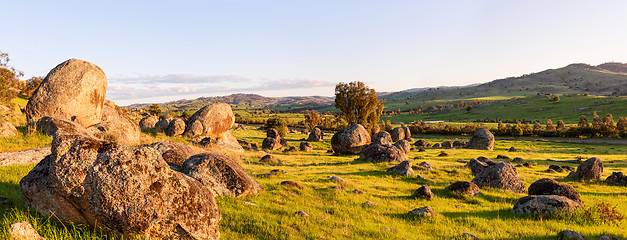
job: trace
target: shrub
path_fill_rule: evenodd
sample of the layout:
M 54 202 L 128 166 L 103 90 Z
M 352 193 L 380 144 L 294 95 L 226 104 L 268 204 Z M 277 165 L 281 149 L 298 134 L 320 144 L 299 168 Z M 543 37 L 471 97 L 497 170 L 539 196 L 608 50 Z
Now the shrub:
M 278 117 L 274 117 L 267 119 L 267 120 L 265 124 L 266 129 L 268 129 L 272 128 L 276 129 L 281 137 L 285 137 L 287 133 L 287 122 L 285 119 Z

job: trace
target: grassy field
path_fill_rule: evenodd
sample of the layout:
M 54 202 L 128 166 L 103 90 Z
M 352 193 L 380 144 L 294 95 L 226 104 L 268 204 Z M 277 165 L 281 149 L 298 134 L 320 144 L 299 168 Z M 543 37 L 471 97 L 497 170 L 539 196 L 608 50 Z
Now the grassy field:
M 436 171 L 430 173 L 417 171 L 425 180 L 386 173 L 386 169 L 396 164 L 353 161 L 359 156 L 332 156 L 325 151 L 330 149 L 329 137 L 322 143 L 314 143 L 314 152 L 285 153 L 278 151 L 271 152 L 284 162 L 282 166 L 273 166 L 260 163 L 259 159 L 267 153 L 248 151 L 242 154 L 232 154 L 250 174 L 266 173 L 274 169 L 280 169 L 286 173 L 266 178 L 256 178 L 266 189 L 256 196 L 242 199 L 221 196 L 217 200 L 223 218 L 219 225 L 223 239 L 460 239 L 463 232 L 471 233 L 482 239 L 554 239 L 558 231 L 566 229 L 577 231 L 590 239 L 602 234 L 608 234 L 623 238 L 627 237 L 625 221 L 612 225 L 586 221 L 578 217 L 561 216 L 544 218 L 514 215 L 509 212 L 516 200 L 524 195 L 493 189 L 482 189 L 483 196 L 461 198 L 455 197 L 444 188 L 454 181 L 473 179 L 470 170 L 464 166 L 468 160 L 482 156 L 494 158 L 499 154 L 522 158 L 536 165 L 529 168 L 518 168 L 520 177 L 526 186 L 541 178 L 546 177 L 571 184 L 578 190 L 586 206 L 591 206 L 603 202 L 616 206 L 621 214 L 627 214 L 627 192 L 625 187 L 609 186 L 602 182 L 576 182 L 564 180 L 567 173 L 544 173 L 550 163 L 547 159 L 563 160 L 596 156 L 604 161 L 605 167 L 602 180 L 615 171 L 625 171 L 627 167 L 627 148 L 619 145 L 590 145 L 536 141 L 497 141 L 494 151 L 458 149 L 454 150 L 429 149 L 425 152 L 411 151 L 410 158 L 415 164 L 425 161 L 432 165 Z M 34 166 L 0 167 L 0 195 L 9 197 L 11 206 L 0 206 L 0 236 L 7 237 L 7 228 L 11 223 L 27 220 L 47 239 L 108 239 L 114 237 L 85 226 L 64 223 L 27 211 L 22 203 L 18 182 Z M 256 130 L 235 130 L 234 134 L 240 139 L 260 144 L 266 134 Z M 411 209 L 429 205 L 440 215 L 429 219 L 418 218 L 408 214 Z M 418 199 L 411 193 L 422 185 L 428 185 L 437 196 L 431 201 Z M 171 139 L 160 134 L 144 132 L 144 142 Z M 295 146 L 307 135 L 294 133 L 287 136 L 289 144 Z M 285 188 L 278 183 L 289 179 L 300 184 L 304 189 Z M 328 176 L 338 176 L 345 181 L 338 183 L 327 180 Z M 296 215 L 296 211 L 304 211 L 312 217 L 304 218 Z M 514 153 L 505 151 L 512 146 L 521 151 Z M 361 195 L 351 193 L 354 189 L 360 189 L 365 193 Z M 375 206 L 361 206 L 366 201 L 375 202 Z M 436 157 L 442 151 L 449 153 L 448 157 Z M 445 140 L 435 137 L 429 142 L 437 142 Z M 344 187 L 339 189 L 330 189 L 336 186 Z M 250 201 L 256 205 L 243 204 Z
M 611 113 L 617 122 L 619 116 L 627 116 L 627 97 L 574 96 L 560 96 L 560 102 L 549 102 L 545 97 L 538 97 L 514 98 L 475 106 L 469 113 L 465 108 L 456 108 L 446 112 L 439 112 L 409 115 L 407 112 L 400 115 L 386 116 L 381 117 L 382 120 L 389 120 L 392 122 L 409 122 L 416 121 L 421 119 L 425 121 L 435 121 L 442 120 L 446 121 L 467 122 L 487 119 L 496 120 L 498 119 L 511 121 L 516 120 L 526 120 L 533 121 L 537 120 L 543 123 L 548 119 L 552 119 L 554 123 L 558 120 L 562 120 L 566 123 L 577 124 L 581 115 L 585 115 L 590 123 L 592 120 L 592 115 L 595 111 L 602 119 L 607 113 Z M 417 107 L 419 103 L 412 103 L 406 108 L 412 108 Z M 438 104 L 431 103 L 433 106 Z

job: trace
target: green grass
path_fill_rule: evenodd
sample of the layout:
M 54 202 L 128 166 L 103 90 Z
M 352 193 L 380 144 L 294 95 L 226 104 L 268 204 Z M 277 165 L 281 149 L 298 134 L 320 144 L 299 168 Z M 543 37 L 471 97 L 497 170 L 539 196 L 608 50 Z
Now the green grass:
M 220 196 L 217 200 L 223 218 L 220 225 L 222 239 L 448 239 L 459 238 L 463 232 L 469 232 L 483 239 L 554 239 L 558 231 L 567 229 L 576 231 L 591 239 L 602 234 L 608 234 L 623 238 L 627 237 L 624 231 L 627 225 L 623 220 L 618 226 L 586 223 L 569 218 L 542 218 L 514 215 L 509 212 L 516 200 L 525 195 L 506 192 L 495 189 L 482 189 L 483 196 L 477 197 L 457 198 L 444 189 L 454 181 L 473 179 L 470 170 L 464 166 L 469 159 L 481 156 L 495 158 L 498 153 L 519 158 L 537 164 L 529 168 L 519 168 L 520 177 L 526 186 L 543 177 L 553 178 L 575 186 L 587 206 L 606 201 L 623 214 L 627 214 L 627 195 L 624 187 L 610 186 L 600 182 L 576 182 L 563 180 L 567 173 L 551 174 L 544 172 L 552 162 L 546 159 L 567 160 L 581 156 L 585 158 L 596 156 L 604 161 L 605 167 L 602 180 L 615 171 L 624 171 L 627 167 L 627 147 L 611 145 L 588 145 L 539 141 L 497 141 L 494 151 L 460 149 L 456 150 L 429 149 L 425 152 L 412 151 L 409 158 L 416 164 L 425 160 L 435 168 L 433 173 L 420 173 L 426 180 L 389 174 L 385 170 L 395 164 L 381 163 L 355 162 L 356 156 L 332 156 L 326 153 L 330 146 L 328 135 L 323 143 L 314 143 L 314 152 L 285 153 L 279 150 L 271 152 L 283 161 L 284 166 L 272 166 L 260 163 L 259 159 L 267 153 L 249 151 L 235 155 L 246 170 L 252 174 L 266 173 L 273 169 L 280 169 L 288 173 L 267 178 L 255 178 L 266 188 L 259 195 L 241 199 Z M 10 198 L 14 206 L 2 209 L 0 231 L 6 238 L 6 229 L 10 223 L 27 220 L 33 223 L 42 235 L 48 239 L 77 238 L 97 238 L 106 239 L 106 235 L 84 226 L 63 226 L 55 220 L 28 211 L 22 205 L 18 182 L 33 166 L 0 167 L 0 194 Z M 234 134 L 240 139 L 260 144 L 265 135 L 261 130 L 234 130 Z M 408 214 L 413 208 L 430 206 L 440 215 L 431 219 L 421 219 Z M 437 196 L 431 201 L 416 199 L 411 193 L 422 185 L 428 185 Z M 305 134 L 292 133 L 287 136 L 289 144 L 296 147 Z M 292 180 L 302 185 L 304 189 L 289 189 L 278 184 L 285 180 Z M 344 179 L 343 183 L 329 182 L 327 177 L 333 175 Z M 310 214 L 310 218 L 299 217 L 295 213 L 302 210 Z M 375 206 L 363 207 L 362 203 L 368 201 L 376 202 Z M 429 142 L 439 142 L 452 139 L 436 137 Z M 521 151 L 514 153 L 506 152 L 512 145 Z M 437 157 L 441 150 L 449 153 L 449 157 Z M 355 188 L 364 191 L 363 195 L 351 194 Z M 344 186 L 342 190 L 328 188 L 337 185 Z M 244 205 L 242 201 L 252 202 L 258 205 Z
M 428 121 L 435 121 L 439 120 L 461 122 L 467 122 L 487 119 L 496 120 L 498 119 L 511 121 L 516 120 L 540 121 L 540 123 L 545 123 L 547 119 L 552 119 L 554 125 L 558 120 L 562 120 L 566 123 L 574 124 L 578 123 L 580 115 L 585 115 L 590 123 L 592 120 L 592 114 L 596 111 L 598 115 L 602 118 L 608 113 L 612 114 L 616 122 L 621 117 L 627 116 L 627 97 L 615 97 L 583 96 L 560 96 L 561 101 L 557 103 L 548 101 L 545 97 L 536 97 L 516 98 L 508 100 L 489 103 L 475 106 L 470 112 L 466 112 L 466 108 L 457 108 L 449 111 L 409 115 L 407 112 L 400 115 L 388 116 L 382 116 L 381 120 L 389 120 L 392 122 L 410 122 L 419 120 Z M 418 107 L 418 103 L 412 103 L 408 108 Z

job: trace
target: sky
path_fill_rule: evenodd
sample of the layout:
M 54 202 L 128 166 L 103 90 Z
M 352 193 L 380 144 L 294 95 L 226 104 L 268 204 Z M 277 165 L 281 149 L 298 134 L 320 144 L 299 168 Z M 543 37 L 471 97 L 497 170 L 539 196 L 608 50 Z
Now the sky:
M 9 54 L 12 66 L 24 72 L 26 79 L 35 76 L 44 76 L 59 63 L 71 58 L 86 60 L 100 66 L 108 78 L 107 98 L 123 106 L 135 103 L 156 103 L 207 96 L 220 96 L 236 93 L 255 93 L 266 96 L 334 96 L 334 85 L 340 82 L 362 81 L 379 92 L 398 91 L 413 88 L 445 86 L 461 86 L 563 67 L 572 63 L 585 63 L 595 65 L 607 62 L 627 62 L 627 1 L 546 1 L 482 1 L 476 0 L 448 1 L 353 0 L 279 1 L 112 1 L 4 1 L 2 5 L 3 33 L 0 39 L 0 51 Z

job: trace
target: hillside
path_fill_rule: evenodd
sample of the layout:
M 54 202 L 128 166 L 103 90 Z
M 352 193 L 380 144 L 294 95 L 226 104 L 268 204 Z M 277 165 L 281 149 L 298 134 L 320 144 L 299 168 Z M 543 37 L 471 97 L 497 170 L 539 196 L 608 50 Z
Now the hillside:
M 288 106 L 296 108 L 299 106 L 306 109 L 314 109 L 327 106 L 333 103 L 334 99 L 330 97 L 316 96 L 302 96 L 280 97 L 266 97 L 255 94 L 233 94 L 228 96 L 206 97 L 190 100 L 185 99 L 159 104 L 164 107 L 187 111 L 200 109 L 210 103 L 220 102 L 235 105 L 240 107 L 261 108 L 271 108 L 283 106 Z M 128 106 L 130 108 L 147 108 L 150 104 L 136 104 Z

